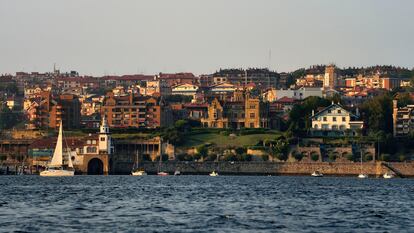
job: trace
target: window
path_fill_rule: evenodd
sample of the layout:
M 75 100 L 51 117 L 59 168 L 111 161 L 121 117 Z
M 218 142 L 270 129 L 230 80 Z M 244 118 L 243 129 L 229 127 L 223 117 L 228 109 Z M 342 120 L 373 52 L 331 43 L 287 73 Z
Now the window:
M 336 117 L 333 117 L 333 121 L 336 122 Z
M 87 153 L 96 153 L 97 149 L 96 151 L 96 147 L 87 147 Z
M 101 141 L 105 141 L 105 137 L 101 137 L 100 140 Z
M 328 110 L 328 113 L 331 113 L 331 110 Z
M 96 144 L 96 140 L 92 140 L 92 144 Z
M 323 117 L 323 121 L 327 121 L 327 117 Z
M 342 121 L 345 122 L 346 121 L 346 117 L 342 117 Z
M 255 118 L 255 113 L 250 113 L 250 118 Z
M 254 123 L 250 123 L 250 128 L 255 128 L 254 125 Z
M 341 113 L 341 110 L 338 110 L 338 113 Z
M 87 144 L 91 144 L 91 140 L 87 140 Z

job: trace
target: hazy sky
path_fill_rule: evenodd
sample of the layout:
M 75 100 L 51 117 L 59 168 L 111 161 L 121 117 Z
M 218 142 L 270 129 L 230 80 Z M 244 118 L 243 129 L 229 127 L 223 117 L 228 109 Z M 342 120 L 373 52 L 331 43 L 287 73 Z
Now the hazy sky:
M 83 74 L 118 74 L 172 72 L 190 71 L 197 74 L 213 72 L 220 68 L 239 67 L 267 67 L 279 71 L 289 71 L 314 64 L 336 63 L 339 67 L 384 64 L 391 64 L 412 68 L 414 64 L 414 1 L 410 0 L 218 0 L 51 0 L 0 0 L 0 73 L 13 73 L 17 71 L 51 71 L 54 63 L 63 71 L 76 70 Z

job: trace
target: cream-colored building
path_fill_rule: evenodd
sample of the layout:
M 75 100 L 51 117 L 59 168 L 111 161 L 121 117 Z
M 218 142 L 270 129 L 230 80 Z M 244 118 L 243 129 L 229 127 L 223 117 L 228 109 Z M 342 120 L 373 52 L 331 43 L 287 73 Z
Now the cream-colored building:
M 339 135 L 344 135 L 349 132 L 352 135 L 357 135 L 359 131 L 363 128 L 363 121 L 358 121 L 359 116 L 358 111 L 355 115 L 338 104 L 332 103 L 332 104 L 314 115 L 313 111 L 311 119 L 312 125 L 311 130 L 313 135 L 330 136 Z
M 198 91 L 199 87 L 197 85 L 185 83 L 183 84 L 177 85 L 172 88 L 172 94 L 175 95 L 180 95 L 195 96 Z

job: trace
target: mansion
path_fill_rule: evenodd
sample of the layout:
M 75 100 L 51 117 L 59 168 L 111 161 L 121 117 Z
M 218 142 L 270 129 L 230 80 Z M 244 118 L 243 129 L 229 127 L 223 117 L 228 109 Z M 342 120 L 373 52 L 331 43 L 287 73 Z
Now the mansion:
M 208 106 L 207 114 L 201 120 L 202 127 L 217 128 L 231 128 L 235 129 L 246 128 L 269 128 L 269 122 L 264 105 L 258 98 L 252 97 L 247 93 L 236 91 L 233 97 L 230 101 L 219 101 L 216 97 Z
M 311 118 L 312 125 L 311 130 L 311 135 L 318 136 L 340 136 L 349 135 L 354 136 L 359 134 L 359 132 L 363 127 L 363 121 L 358 121 L 359 117 L 358 108 L 356 111 L 356 115 L 347 110 L 339 104 L 332 103 L 331 105 L 323 109 L 315 114 L 313 110 Z

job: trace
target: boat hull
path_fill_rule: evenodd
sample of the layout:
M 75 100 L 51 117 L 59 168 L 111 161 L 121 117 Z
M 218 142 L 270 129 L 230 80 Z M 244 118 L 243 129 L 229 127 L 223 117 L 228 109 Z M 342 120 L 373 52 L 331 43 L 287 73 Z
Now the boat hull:
M 363 179 L 368 178 L 368 175 L 364 174 L 360 174 L 359 173 L 358 178 Z
M 66 176 L 64 177 L 70 176 L 74 176 L 74 171 L 64 170 L 45 170 L 47 171 L 42 171 L 40 174 L 40 176 L 49 177 L 61 177 Z
M 214 176 L 212 177 L 218 176 L 218 173 L 214 172 L 213 172 L 208 175 L 210 176 Z
M 169 174 L 165 172 L 158 172 L 157 175 L 160 176 L 168 176 Z
M 131 175 L 134 176 L 145 176 L 148 174 L 144 171 L 135 171 L 137 172 L 132 172 Z

